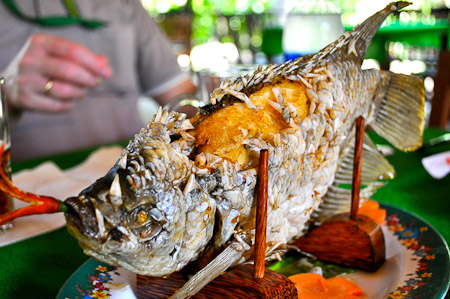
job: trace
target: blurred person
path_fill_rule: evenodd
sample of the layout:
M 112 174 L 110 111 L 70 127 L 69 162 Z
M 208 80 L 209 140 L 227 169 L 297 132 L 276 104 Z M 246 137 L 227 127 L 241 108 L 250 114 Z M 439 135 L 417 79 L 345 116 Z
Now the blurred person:
M 178 95 L 196 91 L 188 74 L 181 71 L 171 48 L 170 43 L 142 6 L 139 0 L 0 0 L 0 75 L 5 76 L 11 131 L 11 152 L 13 161 L 35 158 L 130 139 L 144 126 L 137 113 L 137 99 L 144 94 L 152 97 L 163 106 Z

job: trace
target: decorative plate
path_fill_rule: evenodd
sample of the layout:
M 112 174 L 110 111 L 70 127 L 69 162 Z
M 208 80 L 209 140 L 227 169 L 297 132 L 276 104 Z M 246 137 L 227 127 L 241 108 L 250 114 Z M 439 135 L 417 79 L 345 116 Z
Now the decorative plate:
M 450 274 L 450 252 L 447 244 L 439 233 L 434 228 L 419 217 L 407 211 L 385 204 L 380 204 L 380 207 L 386 209 L 387 215 L 383 228 L 386 242 L 386 261 L 376 273 L 370 273 L 359 271 L 351 271 L 343 276 L 357 283 L 363 290 L 367 298 L 388 298 L 392 299 L 409 298 L 444 298 L 449 288 Z M 57 299 L 120 298 L 135 298 L 136 276 L 120 267 L 113 267 L 90 258 L 68 279 L 57 295 Z

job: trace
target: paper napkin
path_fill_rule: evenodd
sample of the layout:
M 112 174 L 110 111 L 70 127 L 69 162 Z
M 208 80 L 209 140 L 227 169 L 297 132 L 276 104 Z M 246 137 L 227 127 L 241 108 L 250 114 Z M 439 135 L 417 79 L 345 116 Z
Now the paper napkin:
M 422 159 L 422 163 L 424 167 L 431 176 L 437 179 L 440 179 L 446 176 L 450 171 L 450 151 L 449 151 L 441 153 L 437 154 L 436 154 Z

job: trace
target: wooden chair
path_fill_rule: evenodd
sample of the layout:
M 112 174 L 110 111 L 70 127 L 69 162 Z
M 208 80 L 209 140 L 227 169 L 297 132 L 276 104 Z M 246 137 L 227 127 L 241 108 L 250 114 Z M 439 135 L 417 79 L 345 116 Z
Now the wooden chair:
M 432 107 L 429 122 L 429 126 L 445 129 L 449 120 L 450 112 L 450 52 L 447 46 L 447 35 L 443 35 L 441 51 L 439 56 L 438 67 L 436 76 L 434 84 L 434 95 L 432 101 Z

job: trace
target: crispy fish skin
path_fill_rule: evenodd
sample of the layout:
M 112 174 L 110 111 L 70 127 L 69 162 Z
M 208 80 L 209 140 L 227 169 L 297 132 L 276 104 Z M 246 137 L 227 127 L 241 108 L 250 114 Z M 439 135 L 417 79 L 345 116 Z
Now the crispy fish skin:
M 216 206 L 214 202 L 207 193 L 196 186 L 185 194 L 183 188 L 188 188 L 191 179 L 193 163 L 187 156 L 172 148 L 170 141 L 170 135 L 175 133 L 167 127 L 173 125 L 175 129 L 186 125 L 190 128 L 190 123 L 182 122 L 185 116 L 176 113 L 169 115 L 168 125 L 157 121 L 151 123 L 137 135 L 123 151 L 121 156 L 109 174 L 84 191 L 79 197 L 66 200 L 66 202 L 78 215 L 71 213 L 67 214 L 69 232 L 77 238 L 87 254 L 112 264 L 120 265 L 136 273 L 158 276 L 162 276 L 177 271 L 198 254 L 212 236 Z M 87 221 L 83 218 L 79 221 L 80 210 L 89 215 L 84 218 L 94 218 L 104 228 L 96 227 L 90 229 L 85 225 Z M 113 204 L 111 198 L 120 198 L 119 202 Z M 91 207 L 82 204 L 87 201 Z M 116 189 L 114 184 L 119 184 Z
M 256 168 L 260 149 L 269 149 L 269 182 L 266 256 L 271 256 L 284 249 L 286 244 L 301 235 L 314 210 L 318 210 L 341 165 L 343 154 L 350 145 L 348 141 L 356 118 L 363 115 L 366 123 L 400 149 L 411 150 L 420 146 L 423 127 L 424 88 L 421 79 L 378 70 L 361 70 L 360 66 L 371 38 L 388 14 L 407 5 L 404 1 L 392 4 L 315 55 L 300 58 L 294 61 L 259 69 L 252 74 L 224 82 L 211 95 L 211 104 L 192 119 L 187 121 L 184 114 L 160 110 L 153 120 L 129 143 L 115 165 L 107 175 L 82 192 L 79 197 L 66 200 L 72 211 L 66 213 L 68 229 L 79 241 L 86 253 L 108 263 L 122 266 L 135 273 L 153 276 L 164 276 L 179 270 L 206 250 L 223 248 L 229 245 L 242 253 L 223 267 L 251 258 L 251 246 L 254 239 Z
M 312 211 L 316 209 L 334 179 L 334 174 L 338 165 L 340 149 L 353 125 L 355 117 L 361 115 L 368 119 L 369 125 L 373 117 L 373 104 L 374 92 L 390 78 L 386 73 L 375 71 L 363 71 L 354 63 L 350 62 L 321 64 L 307 73 L 299 73 L 300 66 L 292 69 L 296 76 L 288 73 L 280 83 L 266 86 L 272 91 L 274 97 L 278 97 L 279 110 L 274 113 L 263 113 L 277 105 L 252 101 L 255 106 L 249 107 L 245 102 L 233 104 L 207 117 L 192 134 L 202 135 L 197 131 L 202 130 L 203 138 L 209 144 L 214 144 L 217 139 L 222 140 L 224 135 L 232 135 L 234 139 L 243 139 L 241 143 L 232 144 L 233 148 L 229 149 L 229 143 L 216 148 L 208 155 L 223 155 L 227 158 L 221 160 L 218 156 L 216 164 L 235 158 L 234 172 L 248 171 L 246 165 L 254 165 L 258 156 L 251 153 L 263 148 L 269 150 L 269 194 L 268 227 L 267 242 L 274 246 L 287 243 L 292 239 L 300 236 Z M 234 198 L 240 195 L 239 184 L 235 183 L 221 194 L 218 206 L 219 222 L 228 230 L 216 235 L 216 245 L 220 246 L 227 241 L 236 228 L 235 215 L 241 217 L 239 224 L 249 230 L 254 224 L 254 219 L 248 216 L 248 208 L 253 204 L 252 197 L 245 200 Z M 308 113 L 299 113 L 294 102 L 298 97 L 291 98 L 292 89 L 306 94 L 309 102 L 298 108 L 308 108 Z M 279 125 L 279 130 L 272 130 L 273 126 L 268 126 L 269 132 L 265 131 L 265 121 L 269 124 L 284 122 L 284 127 Z M 265 115 L 258 118 L 259 122 L 252 122 L 252 117 L 260 112 Z M 244 138 L 233 133 L 242 131 L 250 127 L 257 127 L 243 133 Z M 224 113 L 228 118 L 227 124 L 222 123 L 220 112 Z M 350 92 L 342 93 L 343 86 L 350 86 Z M 284 80 L 294 81 L 287 89 Z M 198 144 L 200 148 L 210 149 L 207 145 Z M 284 109 L 288 110 L 288 117 L 284 118 Z M 269 96 L 265 96 L 265 101 L 271 101 Z M 236 128 L 236 123 L 241 123 L 242 127 Z M 236 158 L 236 151 L 242 154 Z M 245 166 L 238 162 L 245 161 Z M 249 100 L 254 99 L 250 93 Z M 214 134 L 217 130 L 220 134 Z M 208 124 L 203 128 L 204 123 Z

